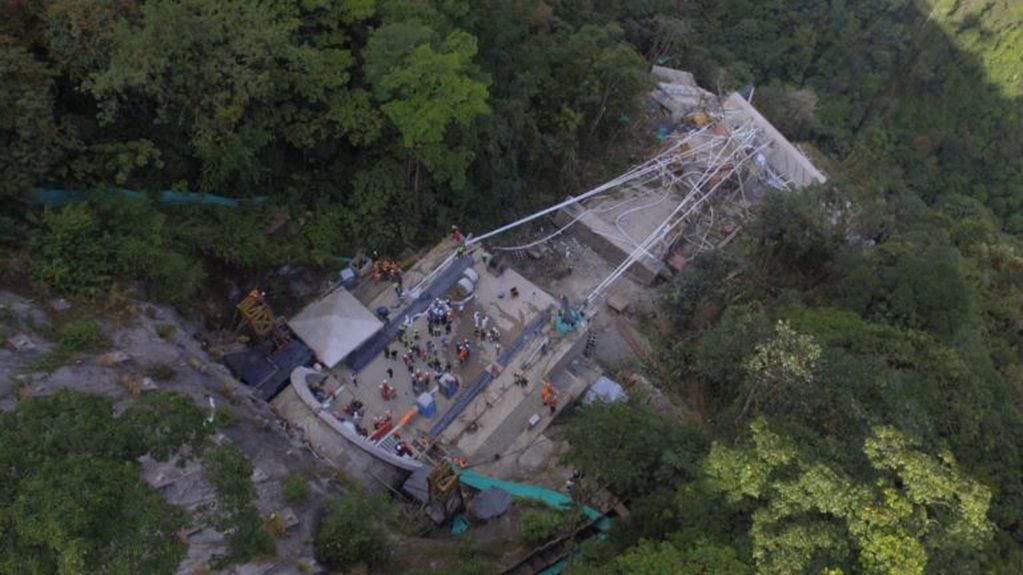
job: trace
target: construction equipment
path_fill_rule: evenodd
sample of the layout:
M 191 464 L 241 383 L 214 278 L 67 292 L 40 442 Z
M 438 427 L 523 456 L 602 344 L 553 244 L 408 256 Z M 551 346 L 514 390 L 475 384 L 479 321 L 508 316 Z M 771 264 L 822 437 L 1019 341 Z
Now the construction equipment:
M 257 288 L 251 291 L 242 301 L 237 304 L 236 308 L 244 320 L 256 336 L 263 337 L 273 331 L 277 322 L 271 308 L 265 301 L 265 293 Z
M 446 503 L 457 489 L 459 485 L 459 476 L 453 467 L 448 461 L 444 460 L 439 463 L 431 472 L 427 479 L 429 488 L 430 499 Z

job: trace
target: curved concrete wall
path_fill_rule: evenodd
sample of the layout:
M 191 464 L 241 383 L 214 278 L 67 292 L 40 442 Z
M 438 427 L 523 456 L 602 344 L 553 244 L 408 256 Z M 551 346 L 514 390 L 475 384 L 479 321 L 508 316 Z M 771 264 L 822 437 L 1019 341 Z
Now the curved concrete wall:
M 304 367 L 298 367 L 291 372 L 291 384 L 304 403 L 326 424 L 351 443 L 375 457 L 390 464 L 405 470 L 413 471 L 423 466 L 422 462 L 413 458 L 401 456 L 381 449 L 368 439 L 360 435 L 344 425 L 330 413 L 324 409 L 312 394 L 307 383 L 307 375 L 320 372 Z

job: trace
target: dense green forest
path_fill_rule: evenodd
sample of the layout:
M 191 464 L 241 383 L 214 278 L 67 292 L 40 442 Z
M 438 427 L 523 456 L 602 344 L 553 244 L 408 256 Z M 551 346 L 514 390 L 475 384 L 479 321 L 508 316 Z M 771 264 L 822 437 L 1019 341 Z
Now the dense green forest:
M 637 404 L 592 409 L 567 425 L 575 462 L 626 500 L 634 513 L 603 543 L 586 546 L 574 573 L 1023 573 L 1023 261 L 1018 235 L 1023 233 L 1023 14 L 1012 0 L 977 2 L 942 0 L 301 0 L 296 2 L 220 0 L 16 0 L 0 5 L 0 238 L 3 281 L 29 280 L 54 293 L 98 296 L 117 283 L 140 283 L 153 297 L 183 304 L 200 292 L 210 274 L 291 263 L 332 268 L 358 248 L 400 254 L 455 223 L 479 230 L 618 171 L 630 161 L 623 141 L 631 137 L 652 62 L 692 70 L 704 86 L 723 91 L 754 83 L 754 102 L 793 140 L 810 142 L 831 179 L 826 187 L 767 198 L 739 242 L 701 257 L 668 288 L 672 326 L 649 369 L 663 388 L 698 412 L 690 421 L 671 421 Z M 171 206 L 101 193 L 112 188 L 192 191 L 260 201 L 242 209 Z M 33 187 L 86 190 L 92 202 L 45 210 L 28 202 Z M 283 213 L 285 225 L 265 233 Z
M 585 15 L 559 19 L 543 2 L 362 0 L 281 2 L 189 0 L 121 1 L 4 2 L 0 19 L 2 138 L 3 243 L 32 248 L 31 276 L 55 290 L 88 294 L 103 292 L 114 280 L 141 279 L 157 297 L 182 302 L 196 294 L 210 270 L 259 268 L 287 263 L 333 266 L 360 247 L 398 255 L 456 222 L 474 228 L 502 221 L 550 194 L 574 187 L 588 171 L 613 171 L 618 165 L 603 165 L 609 141 L 638 103 L 636 96 L 647 84 L 644 62 L 616 23 Z M 91 205 L 42 212 L 23 209 L 33 187 L 99 191 L 108 189 L 183 190 L 265 200 L 256 208 L 244 210 L 179 208 L 159 210 L 150 203 L 96 194 Z M 282 213 L 289 223 L 270 236 L 263 231 Z
M 1023 46 L 1015 35 L 1023 16 L 1012 2 L 964 3 L 761 1 L 726 0 L 687 3 L 654 18 L 680 18 L 685 30 L 682 41 L 652 54 L 695 71 L 706 86 L 757 83 L 755 101 L 790 137 L 814 143 L 832 177 L 831 186 L 768 198 L 740 243 L 702 257 L 670 287 L 673 327 L 651 369 L 664 387 L 701 411 L 697 421 L 679 425 L 638 405 L 587 409 L 569 428 L 576 461 L 629 500 L 635 513 L 605 545 L 595 545 L 581 573 L 1015 573 L 1023 571 L 1023 421 L 1020 410 L 1023 390 L 1023 259 L 1020 247 L 1023 158 L 1020 93 Z

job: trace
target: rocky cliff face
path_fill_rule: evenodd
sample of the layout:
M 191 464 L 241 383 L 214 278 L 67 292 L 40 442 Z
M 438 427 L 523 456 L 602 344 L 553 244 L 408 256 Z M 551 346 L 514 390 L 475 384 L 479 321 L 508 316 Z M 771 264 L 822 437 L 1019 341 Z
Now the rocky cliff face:
M 57 326 L 92 314 L 89 310 L 77 309 L 62 301 L 40 304 L 9 293 L 0 293 L 0 409 L 12 410 L 19 400 L 52 393 L 63 388 L 112 396 L 122 409 L 142 395 L 157 389 L 177 390 L 192 396 L 203 408 L 235 422 L 212 439 L 217 442 L 235 442 L 254 465 L 253 481 L 257 497 L 255 504 L 264 520 L 272 519 L 280 532 L 277 541 L 278 557 L 264 562 L 234 567 L 229 573 L 288 573 L 314 566 L 311 543 L 315 520 L 325 495 L 339 492 L 332 470 L 316 458 L 301 438 L 283 426 L 267 404 L 230 376 L 224 367 L 210 358 L 191 334 L 195 328 L 170 309 L 152 304 L 130 304 L 113 319 L 89 317 L 99 323 L 105 343 L 95 351 L 71 353 L 57 361 L 51 361 L 57 348 Z M 191 512 L 193 520 L 188 533 L 189 553 L 178 572 L 191 573 L 203 570 L 211 557 L 226 552 L 227 540 L 205 517 L 216 504 L 216 495 L 199 461 L 162 463 L 143 457 L 143 477 L 170 502 Z M 312 490 L 305 504 L 289 506 L 282 495 L 282 482 L 294 473 L 305 476 Z

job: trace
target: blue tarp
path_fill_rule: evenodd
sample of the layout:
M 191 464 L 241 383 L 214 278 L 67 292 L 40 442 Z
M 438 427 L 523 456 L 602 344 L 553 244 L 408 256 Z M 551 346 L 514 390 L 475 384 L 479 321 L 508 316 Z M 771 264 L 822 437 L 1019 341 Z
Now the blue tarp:
M 313 353 L 305 344 L 296 338 L 283 347 L 267 355 L 257 346 L 251 347 L 245 351 L 225 356 L 225 362 L 243 383 L 259 390 L 263 398 L 269 401 L 288 385 L 291 372 L 295 367 L 309 365 L 313 359 Z
M 39 188 L 33 188 L 30 200 L 32 204 L 53 206 L 58 207 L 73 203 L 83 202 L 92 199 L 103 199 L 113 197 L 118 195 L 130 198 L 142 198 L 148 196 L 146 192 L 122 189 L 112 189 L 104 191 L 87 192 L 70 190 Z M 224 207 L 236 208 L 247 203 L 257 205 L 265 201 L 263 197 L 247 199 L 238 199 L 208 194 L 167 190 L 153 194 L 160 202 L 175 205 L 214 205 Z
M 575 504 L 571 497 L 558 491 L 534 485 L 507 481 L 480 474 L 468 469 L 455 469 L 459 474 L 461 483 L 468 486 L 482 491 L 494 487 L 500 488 L 515 497 L 541 502 L 553 508 L 564 510 L 571 509 Z M 610 528 L 611 520 L 592 507 L 583 505 L 582 511 L 585 516 L 591 519 L 599 519 L 595 525 L 600 531 L 606 531 Z
M 582 400 L 584 404 L 590 404 L 596 401 L 600 401 L 606 403 L 614 403 L 626 399 L 627 395 L 621 385 L 605 376 L 601 376 L 598 380 L 591 385 L 586 391 Z
M 451 530 L 452 534 L 456 535 L 460 535 L 465 533 L 469 528 L 469 521 L 464 515 L 460 514 L 455 517 L 453 521 Z

